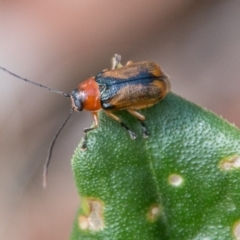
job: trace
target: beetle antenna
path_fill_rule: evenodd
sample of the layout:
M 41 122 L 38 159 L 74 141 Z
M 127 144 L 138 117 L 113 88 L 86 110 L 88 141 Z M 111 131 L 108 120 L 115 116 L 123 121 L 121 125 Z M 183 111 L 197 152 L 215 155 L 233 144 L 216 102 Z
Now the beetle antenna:
M 24 81 L 32 84 L 46 89 L 51 92 L 57 93 L 63 95 L 65 97 L 69 98 L 70 96 L 70 95 L 61 91 L 49 88 L 49 87 L 43 85 L 32 81 L 22 77 L 8 70 L 7 69 L 0 66 L 0 69 L 17 78 Z
M 48 167 L 51 159 L 52 153 L 53 148 L 58 137 L 60 133 L 71 116 L 73 112 L 73 108 L 72 108 L 68 116 L 63 123 L 54 137 L 50 146 L 46 160 L 45 165 L 44 163 L 43 176 L 43 188 L 46 188 L 47 181 L 47 177 Z

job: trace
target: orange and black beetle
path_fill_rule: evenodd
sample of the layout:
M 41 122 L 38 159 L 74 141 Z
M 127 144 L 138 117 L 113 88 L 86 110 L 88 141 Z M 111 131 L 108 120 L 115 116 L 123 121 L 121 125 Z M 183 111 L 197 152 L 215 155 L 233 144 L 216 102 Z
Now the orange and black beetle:
M 149 134 L 145 122 L 145 117 L 136 110 L 150 107 L 163 99 L 170 90 L 170 83 L 167 75 L 161 70 L 159 66 L 152 62 L 147 61 L 135 63 L 130 61 L 123 67 L 120 62 L 122 60 L 120 55 L 115 54 L 112 60 L 112 70 L 104 70 L 95 76 L 90 78 L 79 84 L 78 88 L 72 91 L 71 95 L 57 90 L 52 89 L 19 76 L 12 72 L 2 67 L 0 69 L 26 82 L 33 84 L 72 99 L 72 108 L 69 115 L 55 136 L 51 144 L 49 152 L 44 168 L 44 185 L 46 185 L 46 178 L 47 170 L 51 157 L 53 147 L 58 136 L 70 117 L 73 111 L 80 111 L 84 110 L 93 112 L 94 123 L 93 127 L 84 129 L 85 133 L 98 127 L 98 111 L 103 110 L 109 116 L 121 124 L 121 126 L 127 130 L 131 138 L 135 140 L 136 136 L 122 120 L 112 112 L 122 110 L 126 110 L 131 114 L 137 118 L 141 125 L 143 130 L 143 136 L 147 138 Z M 87 135 L 86 133 L 82 148 L 86 148 L 87 139 Z
M 72 106 L 75 111 L 87 110 L 92 112 L 94 120 L 94 127 L 84 129 L 85 133 L 97 127 L 98 127 L 98 111 L 103 109 L 107 115 L 120 123 L 128 132 L 133 140 L 136 138 L 136 134 L 130 130 L 128 126 L 123 123 L 120 118 L 113 113 L 114 110 L 126 110 L 131 114 L 136 117 L 141 124 L 144 137 L 149 136 L 145 123 L 144 124 L 145 117 L 135 110 L 146 108 L 151 106 L 163 99 L 170 90 L 170 84 L 167 74 L 166 76 L 157 64 L 147 61 L 135 63 L 130 61 L 123 67 L 120 62 L 121 56 L 116 54 L 115 55 L 112 61 L 112 70 L 104 70 L 95 76 L 90 78 L 79 84 L 78 88 L 72 91 L 71 96 Z M 82 147 L 87 147 L 84 143 Z

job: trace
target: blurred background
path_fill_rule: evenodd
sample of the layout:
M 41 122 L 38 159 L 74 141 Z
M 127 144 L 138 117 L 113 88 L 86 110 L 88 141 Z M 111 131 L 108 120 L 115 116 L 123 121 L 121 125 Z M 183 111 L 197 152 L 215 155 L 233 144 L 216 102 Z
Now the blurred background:
M 49 1 L 11 0 L 0 2 L 0 65 L 28 79 L 68 93 L 82 81 L 104 69 L 110 67 L 110 59 L 114 53 L 122 54 L 122 62 L 151 60 L 161 65 L 165 72 L 171 77 L 172 91 L 187 99 L 211 110 L 240 127 L 239 93 L 240 85 L 239 75 L 240 65 L 240 2 L 236 0 L 229 1 L 159 0 L 141 1 L 137 0 L 119 1 L 110 0 L 100 1 L 75 0 Z M 83 134 L 83 128 L 89 126 L 92 121 L 90 113 L 85 112 L 74 114 L 61 134 L 54 149 L 48 177 L 48 185 L 45 191 L 42 187 L 42 169 L 51 140 L 70 111 L 70 100 L 21 81 L 5 73 L 0 71 L 0 227 L 0 239 L 19 240 L 63 240 L 68 239 L 75 213 L 80 203 L 71 170 L 70 159 Z

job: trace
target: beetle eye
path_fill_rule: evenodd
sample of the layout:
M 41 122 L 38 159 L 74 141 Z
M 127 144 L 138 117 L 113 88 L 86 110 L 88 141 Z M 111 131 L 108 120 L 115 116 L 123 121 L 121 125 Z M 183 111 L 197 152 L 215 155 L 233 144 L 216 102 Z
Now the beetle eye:
M 80 101 L 79 100 L 75 100 L 75 103 L 74 101 L 76 108 L 77 106 L 77 110 L 80 111 L 82 110 L 82 106 Z
M 74 110 L 81 111 L 83 110 L 83 107 L 80 95 L 78 89 L 74 89 L 71 93 L 72 105 L 74 109 Z

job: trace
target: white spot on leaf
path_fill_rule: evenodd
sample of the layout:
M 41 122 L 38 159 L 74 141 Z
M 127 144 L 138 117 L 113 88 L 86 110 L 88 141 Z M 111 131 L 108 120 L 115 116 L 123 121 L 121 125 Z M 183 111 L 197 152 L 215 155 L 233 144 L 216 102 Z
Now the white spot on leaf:
M 161 213 L 161 209 L 159 205 L 160 204 L 153 204 L 148 211 L 147 216 L 149 220 L 154 221 L 159 217 Z
M 96 199 L 92 199 L 88 198 L 90 199 L 85 199 L 85 203 L 87 206 L 87 208 L 88 210 L 86 214 L 80 214 L 78 218 L 79 226 L 82 230 L 88 230 L 97 231 L 102 230 L 104 226 L 103 215 L 103 206 L 102 202 L 101 202 Z
M 234 156 L 233 156 L 223 159 L 220 163 L 220 168 L 223 170 L 227 171 L 240 168 L 240 157 L 236 155 Z
M 168 179 L 169 184 L 173 185 L 171 186 L 176 186 L 176 187 L 181 185 L 183 181 L 183 179 L 181 175 L 177 174 L 171 174 Z
M 233 229 L 233 233 L 235 237 L 236 240 L 240 240 L 240 221 L 239 221 L 235 223 Z
M 81 216 L 81 214 L 78 218 L 79 227 L 83 230 L 85 230 L 89 228 L 88 220 L 86 216 Z

